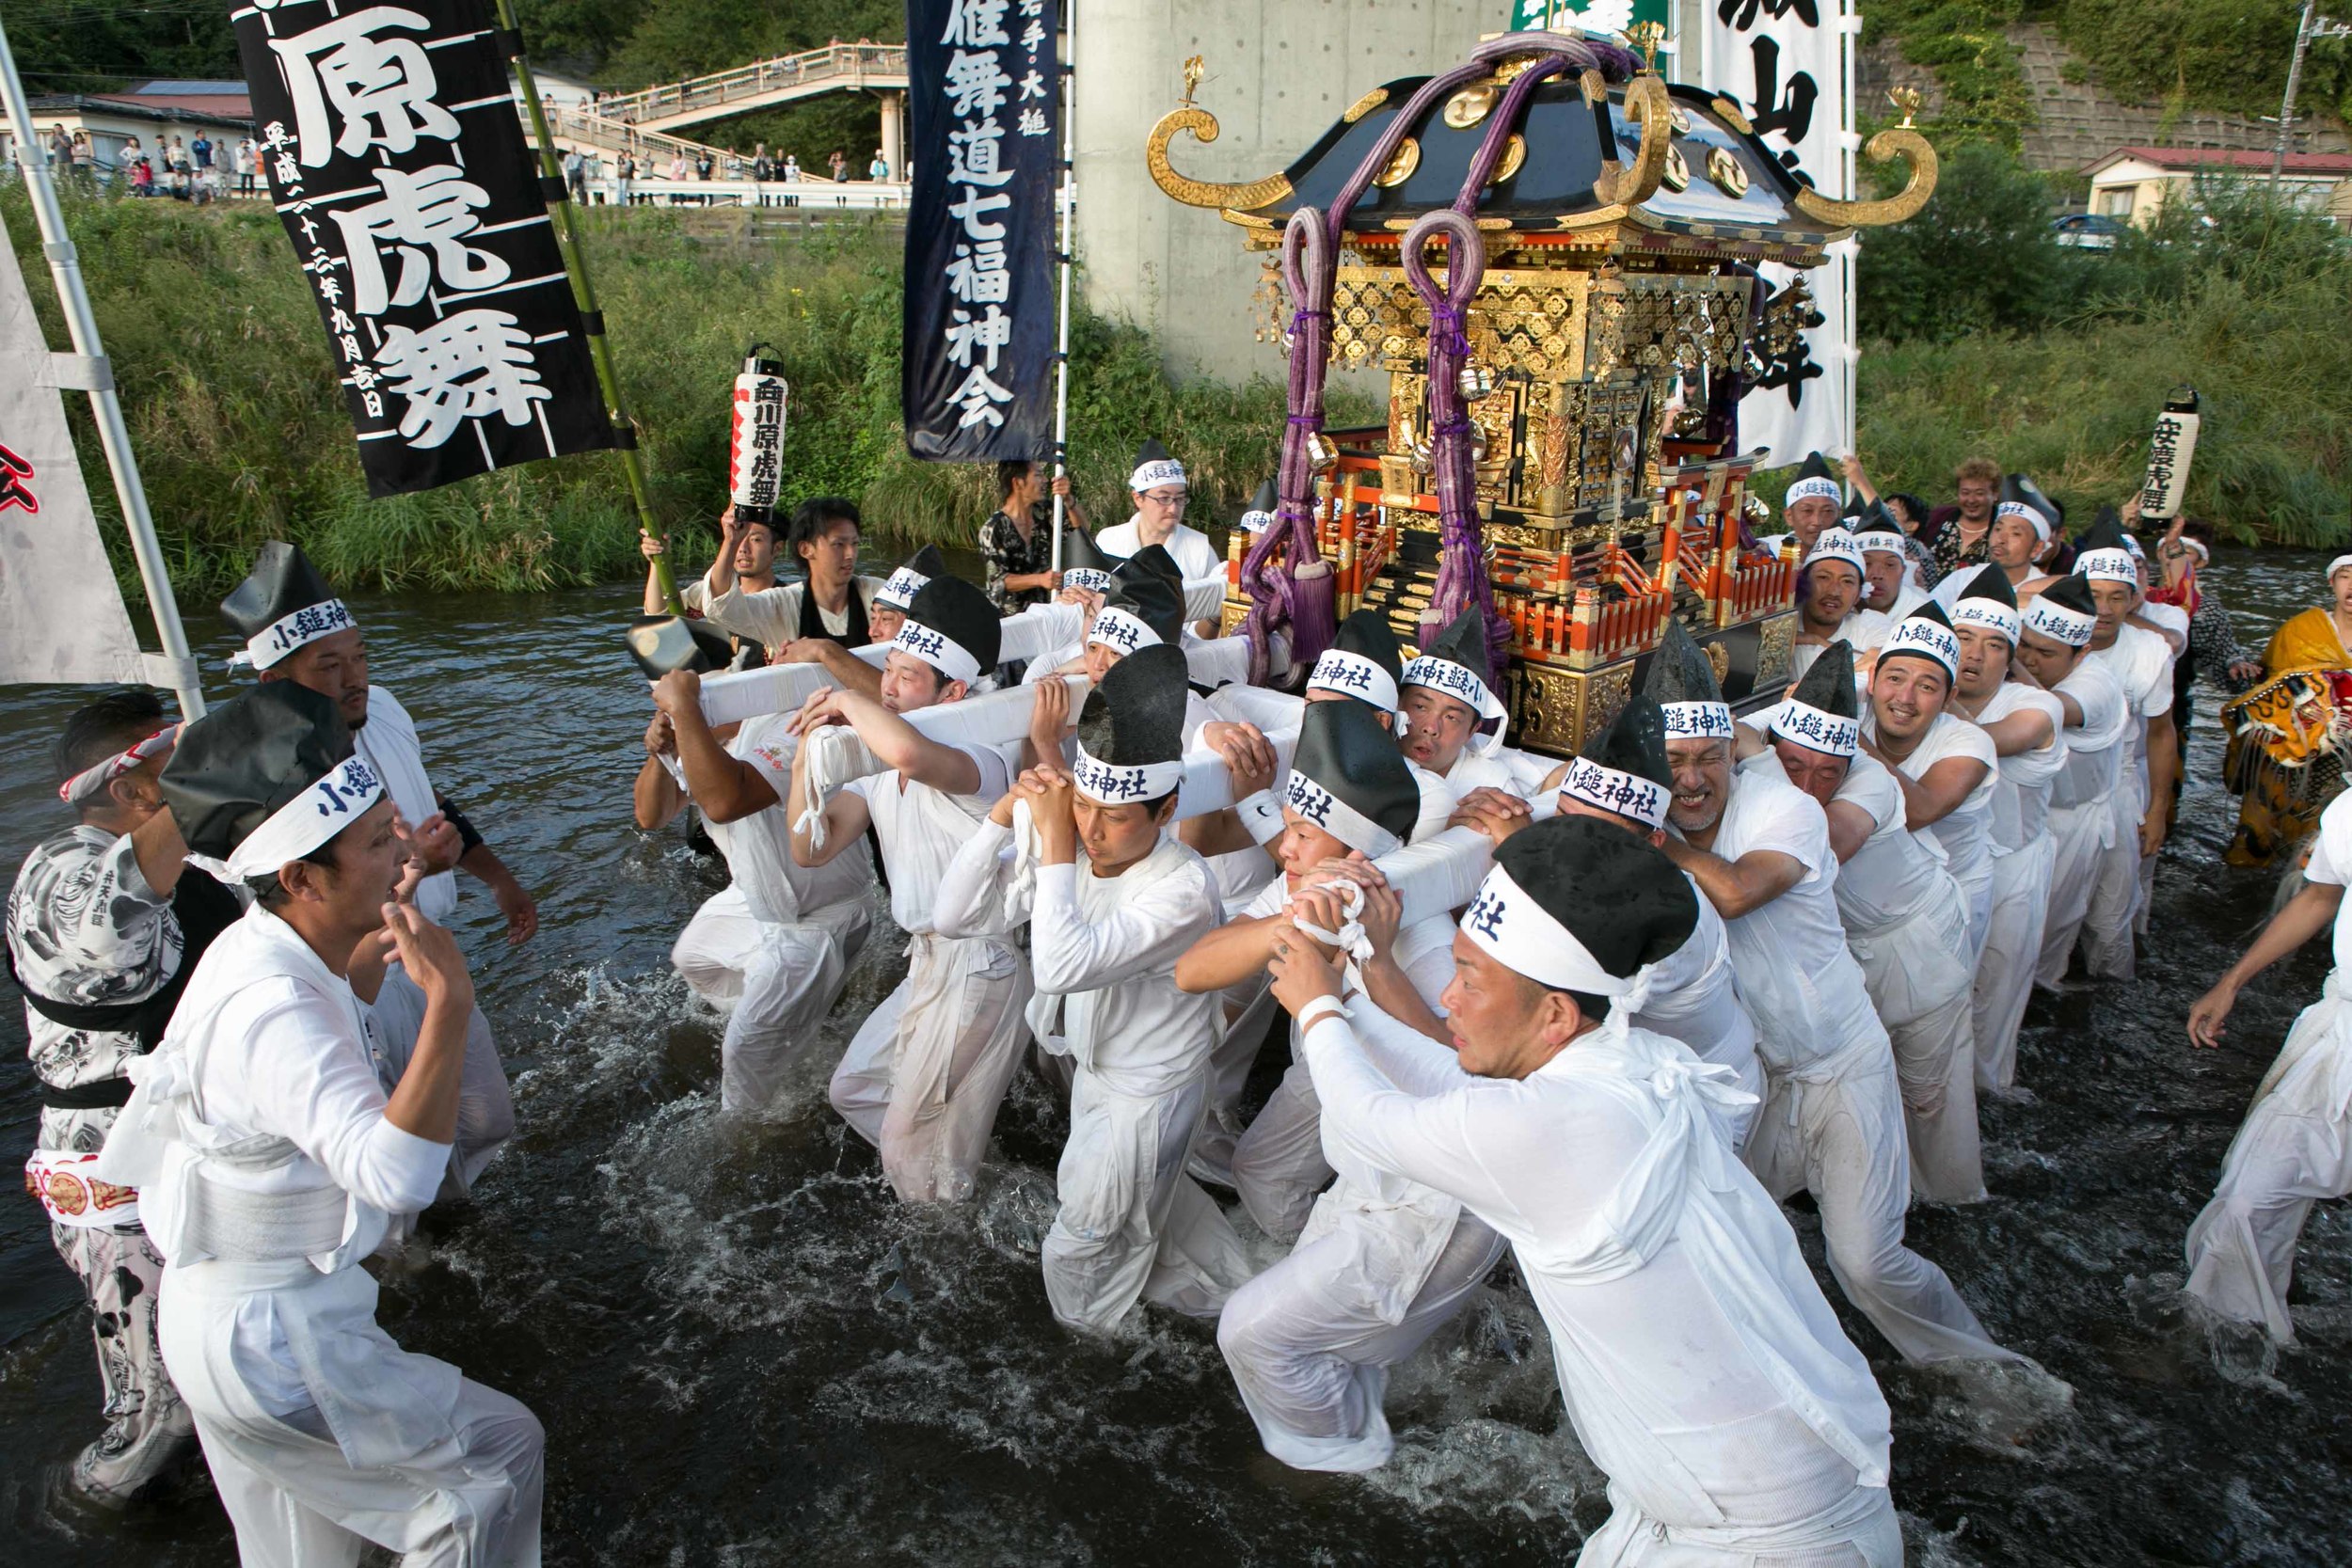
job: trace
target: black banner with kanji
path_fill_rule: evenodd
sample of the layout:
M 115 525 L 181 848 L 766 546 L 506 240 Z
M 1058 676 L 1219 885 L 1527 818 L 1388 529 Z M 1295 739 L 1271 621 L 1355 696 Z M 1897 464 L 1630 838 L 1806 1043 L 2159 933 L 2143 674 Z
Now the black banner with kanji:
M 969 462 L 1037 458 L 1047 451 L 1053 427 L 1053 364 L 1057 308 L 1054 278 L 1055 199 L 1060 152 L 1060 98 L 1055 21 L 1045 0 L 908 0 L 912 187 L 904 268 L 902 409 L 909 451 L 920 460 Z
M 232 10 L 269 188 L 316 298 L 341 375 L 372 495 L 421 491 L 503 467 L 614 444 L 582 326 L 540 191 L 538 164 L 525 143 L 504 55 L 482 0 L 409 0 L 385 5 L 284 0 Z

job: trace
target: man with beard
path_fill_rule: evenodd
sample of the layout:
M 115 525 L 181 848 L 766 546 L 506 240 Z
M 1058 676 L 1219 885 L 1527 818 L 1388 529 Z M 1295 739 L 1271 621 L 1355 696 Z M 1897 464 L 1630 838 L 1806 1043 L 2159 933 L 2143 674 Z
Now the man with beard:
M 1993 741 L 1997 759 L 1990 839 L 1993 861 L 1992 908 L 1972 989 L 1971 1011 L 1979 1089 L 2006 1091 L 2014 1082 L 2016 1042 L 2045 927 L 2057 843 L 2046 828 L 2053 784 L 2066 759 L 2064 702 L 2024 674 L 2010 673 L 2024 626 L 2006 570 L 1997 562 L 1979 570 L 1952 610 L 1962 657 L 1949 710 L 1972 721 Z
M 2116 795 L 2116 842 L 2102 861 L 2085 924 L 2085 969 L 2094 977 L 2130 979 L 2135 972 L 2134 943 L 2137 916 L 2153 889 L 2153 862 L 2170 831 L 2172 783 L 2179 767 L 2178 736 L 2170 719 L 2174 691 L 2171 651 L 2160 634 L 2127 623 L 2141 599 L 2140 565 L 2122 543 L 2120 529 L 2107 519 L 2084 535 L 2075 571 L 2088 584 L 2098 617 L 2087 658 L 2104 666 L 2124 690 L 2133 717 L 2126 728 Z
M 2096 613 L 2086 580 L 2073 576 L 2058 579 L 2024 608 L 2014 667 L 2061 704 L 2066 758 L 2052 784 L 2046 832 L 2053 846 L 2050 896 L 2034 982 L 2046 990 L 2059 990 L 2086 918 L 2102 863 L 2118 837 L 2114 800 L 2126 728 L 2136 721 L 2121 686 L 2105 666 L 2085 657 L 2096 627 Z
M 121 1508 L 193 1448 L 194 1424 L 164 1365 L 156 1336 L 156 1301 L 164 1262 L 140 1227 L 135 1192 L 90 1180 L 102 1147 L 132 1090 L 128 1065 L 155 1047 L 205 947 L 243 912 L 236 897 L 208 875 L 187 873 L 184 846 L 158 783 L 180 731 L 151 691 L 124 689 L 84 705 L 69 719 L 55 749 L 59 796 L 78 820 L 43 840 L 25 860 L 8 903 L 9 969 L 24 994 L 27 1047 L 40 1095 L 35 1150 L 25 1165 L 25 1187 L 48 1211 L 52 1245 L 81 1282 L 92 1321 L 105 1427 L 73 1462 L 70 1482 L 76 1494 L 102 1506 Z
M 884 1171 L 905 1203 L 968 1199 L 999 1102 L 1017 1061 L 1030 976 L 1001 914 L 955 938 L 939 934 L 933 922 L 938 884 L 949 863 L 1011 783 L 1008 760 L 995 747 L 949 745 L 929 739 L 899 715 L 963 699 L 998 661 L 1001 621 L 980 589 L 952 577 L 933 578 L 918 593 L 883 667 L 880 698 L 833 688 L 813 694 L 789 726 L 800 737 L 785 804 L 792 816 L 791 854 L 801 867 L 817 868 L 862 843 L 868 825 L 876 830 L 891 892 L 892 916 L 908 934 L 909 975 L 864 1022 L 833 1075 L 829 1099 L 854 1131 L 879 1148 Z M 828 725 L 846 725 L 887 769 L 847 784 L 817 809 L 808 800 L 808 769 L 814 733 Z
M 417 725 L 403 705 L 384 688 L 370 685 L 367 645 L 355 618 L 294 546 L 274 541 L 263 546 L 253 573 L 221 604 L 222 614 L 247 642 L 230 663 L 251 665 L 262 685 L 288 680 L 334 700 L 358 754 L 383 782 L 423 874 L 412 895 L 418 911 L 437 925 L 450 921 L 457 907 L 457 868 L 487 884 L 506 920 L 509 945 L 521 945 L 537 930 L 536 904 L 462 813 L 434 787 L 426 771 Z M 486 1019 L 476 1006 L 469 1015 L 466 1070 L 445 1199 L 462 1198 L 515 1128 L 510 1090 Z M 382 1031 L 386 1071 L 397 1083 L 421 1026 L 424 996 L 396 964 L 386 972 L 371 1006 Z
M 1830 1266 L 1848 1296 L 1909 1361 L 2015 1358 L 1990 1339 L 1943 1272 L 1903 1244 L 1904 1220 L 1911 1195 L 1902 1104 L 1889 1043 L 1845 939 L 1834 895 L 1837 865 L 1822 807 L 1772 768 L 1732 768 L 1734 724 L 1704 653 L 1673 620 L 1648 671 L 1648 690 L 1663 708 L 1675 785 L 1665 848 L 1724 916 L 1741 997 L 1756 1022 L 1769 1089 L 1743 1159 L 1775 1196 L 1808 1189 L 1819 1205 Z
M 1819 534 L 1803 564 L 1799 625 L 1792 652 L 1792 671 L 1801 677 L 1828 643 L 1843 641 L 1857 651 L 1873 650 L 1883 641 L 1893 625 L 1883 614 L 1863 607 L 1865 556 L 1853 535 L 1836 527 Z
M 1373 1001 L 1343 1002 L 1341 976 L 1295 926 L 1275 938 L 1276 994 L 1295 1018 L 1305 1055 L 1328 1109 L 1325 1135 L 1338 1160 L 1402 1177 L 1449 1197 L 1506 1238 L 1549 1329 L 1562 1390 L 1579 1442 L 1607 1478 L 1613 1516 L 1583 1546 L 1586 1563 L 1818 1561 L 1874 1568 L 1901 1561 L 1900 1531 L 1886 1493 L 1887 1415 L 1868 1370 L 1807 1274 L 1787 1222 L 1731 1154 L 1720 1110 L 1746 1099 L 1683 1046 L 1631 1024 L 1660 958 L 1683 947 L 1693 929 L 1695 895 L 1658 851 L 1611 824 L 1570 816 L 1536 825 L 1502 847 L 1455 938 L 1443 1044 L 1399 1023 Z
M 1890 1038 L 1903 1103 L 1913 1191 L 1929 1201 L 1967 1204 L 1985 1197 L 1971 1072 L 1967 999 L 1972 980 L 1965 898 L 1936 847 L 1906 826 L 1903 794 L 1893 771 L 1860 750 L 1859 705 L 1854 694 L 1850 651 L 1834 646 L 1771 716 L 1769 729 L 1772 758 L 1751 757 L 1741 770 L 1778 768 L 1788 782 L 1821 804 L 1838 866 L 1834 894 L 1849 948 L 1861 970 L 1869 999 Z

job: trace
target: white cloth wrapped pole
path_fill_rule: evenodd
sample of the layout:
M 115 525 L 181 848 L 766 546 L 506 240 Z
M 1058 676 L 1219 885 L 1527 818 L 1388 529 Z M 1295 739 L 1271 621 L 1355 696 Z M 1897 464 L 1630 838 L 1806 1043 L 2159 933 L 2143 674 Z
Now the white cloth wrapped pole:
M 1217 621 L 1221 619 L 1229 586 L 1227 577 L 1220 571 L 1216 575 L 1184 578 L 1183 587 L 1185 618 L 1189 621 Z
M 701 704 L 706 721 L 715 726 L 799 708 L 814 692 L 838 685 L 821 664 L 774 665 L 707 677 L 701 685 Z M 1083 629 L 1082 610 L 1074 605 L 1053 604 L 1034 607 L 1002 622 L 1000 661 L 1029 659 L 1075 640 Z M 851 655 L 879 669 L 889 652 L 887 643 L 850 649 Z
M 1403 904 L 1400 929 L 1428 919 L 1446 917 L 1470 903 L 1493 863 L 1494 842 L 1475 827 L 1456 827 L 1392 852 L 1375 863 Z M 1548 796 L 1531 804 L 1534 820 L 1546 820 L 1557 814 L 1557 796 Z
M 1039 686 L 1024 685 L 952 703 L 941 704 L 899 716 L 927 739 L 940 744 L 962 748 L 1006 746 L 1025 736 Z M 807 798 L 803 806 L 814 823 L 811 829 L 812 844 L 821 848 L 821 815 L 825 800 L 845 784 L 888 770 L 849 725 L 825 725 L 803 737 Z M 1064 676 L 1073 712 L 1082 705 L 1089 687 L 1083 676 Z
M 1215 639 L 1185 644 L 1183 648 L 1192 681 L 1197 685 L 1216 690 L 1240 684 L 1246 690 L 1248 677 L 1248 639 L 1236 636 Z

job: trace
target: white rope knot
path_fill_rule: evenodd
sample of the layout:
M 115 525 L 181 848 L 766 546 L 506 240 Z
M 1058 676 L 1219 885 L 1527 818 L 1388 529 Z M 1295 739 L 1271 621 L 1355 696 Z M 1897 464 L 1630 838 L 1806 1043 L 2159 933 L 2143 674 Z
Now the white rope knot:
M 1359 920 L 1365 899 L 1363 886 L 1349 879 L 1314 883 L 1315 888 L 1335 890 L 1341 897 L 1343 920 L 1336 930 L 1326 930 L 1296 915 L 1295 906 L 1291 921 L 1302 933 L 1337 951 L 1343 958 L 1343 976 L 1350 990 L 1360 993 L 1367 991 L 1360 967 L 1374 960 L 1376 953 Z

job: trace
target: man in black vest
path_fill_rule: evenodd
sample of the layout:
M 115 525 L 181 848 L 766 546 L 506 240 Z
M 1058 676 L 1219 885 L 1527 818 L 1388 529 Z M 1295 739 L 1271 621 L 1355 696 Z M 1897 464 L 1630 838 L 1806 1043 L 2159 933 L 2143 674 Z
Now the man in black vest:
M 87 705 L 69 720 L 56 750 L 60 796 L 79 818 L 35 847 L 19 873 L 7 908 L 8 958 L 25 997 L 30 1055 L 43 1103 L 25 1184 L 50 1212 L 53 1244 L 83 1282 L 92 1316 L 106 1426 L 72 1466 L 75 1488 L 90 1500 L 119 1507 L 193 1448 L 194 1423 L 164 1367 L 155 1334 L 156 1291 L 164 1263 L 140 1228 L 135 1191 L 98 1181 L 91 1168 L 132 1086 L 125 1065 L 154 1047 L 204 946 L 242 912 L 236 896 L 207 875 L 184 875 L 186 847 L 157 786 L 178 732 L 151 691 L 125 689 Z

